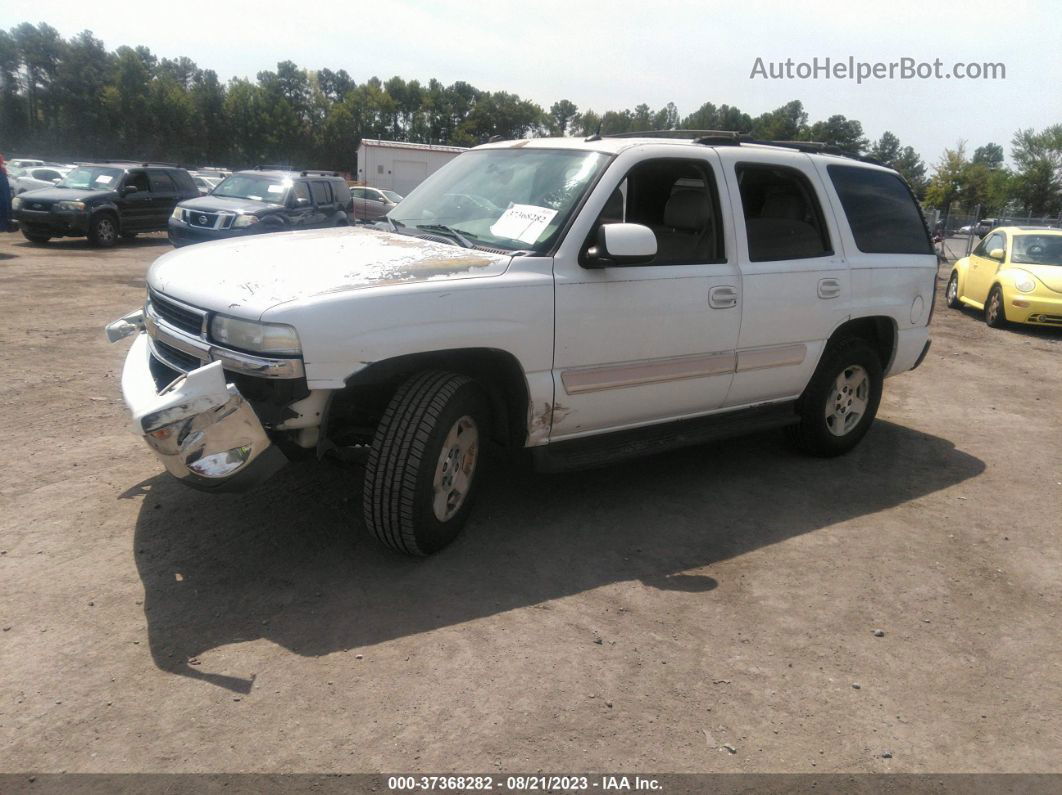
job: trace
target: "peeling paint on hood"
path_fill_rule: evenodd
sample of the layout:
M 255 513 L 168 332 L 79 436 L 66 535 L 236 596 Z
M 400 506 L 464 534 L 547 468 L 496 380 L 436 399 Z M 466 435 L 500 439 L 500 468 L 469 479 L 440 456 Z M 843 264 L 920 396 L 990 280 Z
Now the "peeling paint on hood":
M 342 292 L 383 286 L 498 276 L 505 272 L 512 257 L 391 233 L 364 226 L 285 233 L 272 233 L 194 245 L 172 251 L 156 260 L 149 270 L 147 280 L 151 288 L 204 309 L 258 317 L 268 309 L 282 303 Z

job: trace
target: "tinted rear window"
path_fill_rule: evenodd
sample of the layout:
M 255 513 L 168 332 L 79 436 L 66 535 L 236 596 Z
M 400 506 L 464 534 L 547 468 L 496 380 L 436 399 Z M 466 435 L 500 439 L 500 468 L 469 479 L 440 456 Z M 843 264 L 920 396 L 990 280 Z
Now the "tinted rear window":
M 327 204 L 332 203 L 332 191 L 329 183 L 322 181 L 315 181 L 311 183 L 311 187 L 314 199 L 318 205 Z
M 906 184 L 896 174 L 851 166 L 829 165 L 828 172 L 839 197 L 857 246 L 863 253 L 912 254 L 932 254 L 933 250 L 920 210 Z

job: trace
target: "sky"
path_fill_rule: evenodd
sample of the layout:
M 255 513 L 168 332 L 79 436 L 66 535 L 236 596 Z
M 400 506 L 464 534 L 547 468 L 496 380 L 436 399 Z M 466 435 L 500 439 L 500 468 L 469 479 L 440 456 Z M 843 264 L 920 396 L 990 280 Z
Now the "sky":
M 837 113 L 860 120 L 872 141 L 889 129 L 932 165 L 946 148 L 966 140 L 969 151 L 989 141 L 1002 144 L 1008 155 L 1014 131 L 1062 123 L 1062 2 L 1055 0 L 929 2 L 925 0 L 768 2 L 761 0 L 691 2 L 506 0 L 478 3 L 467 0 L 347 2 L 241 2 L 213 3 L 107 0 L 76 4 L 65 0 L 0 0 L 0 26 L 9 28 L 23 21 L 50 23 L 66 38 L 88 28 L 112 50 L 122 45 L 146 45 L 159 57 L 187 56 L 224 78 L 249 77 L 286 59 L 310 69 L 344 69 L 359 82 L 371 77 L 468 82 L 483 90 L 506 90 L 547 107 L 565 97 L 582 109 L 619 110 L 645 103 L 655 110 L 672 101 L 684 116 L 706 102 L 734 105 L 754 116 L 800 98 L 813 122 Z M 888 63 L 905 57 L 921 63 L 941 59 L 945 73 L 957 63 L 1004 63 L 1006 79 L 851 80 L 750 78 L 755 62 L 810 61 L 814 58 Z

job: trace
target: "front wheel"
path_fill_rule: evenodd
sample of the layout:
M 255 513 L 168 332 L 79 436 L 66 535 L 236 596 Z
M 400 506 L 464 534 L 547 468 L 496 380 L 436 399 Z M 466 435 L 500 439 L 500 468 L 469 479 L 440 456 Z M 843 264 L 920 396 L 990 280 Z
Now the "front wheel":
M 363 501 L 365 523 L 376 538 L 393 549 L 411 555 L 427 555 L 444 547 L 456 537 L 467 519 L 479 477 L 483 447 L 487 439 L 489 415 L 487 401 L 482 389 L 470 378 L 455 373 L 428 371 L 411 377 L 397 390 L 376 430 L 366 466 Z
M 1004 328 L 1007 324 L 1004 305 L 1004 299 L 1001 287 L 996 284 L 991 290 L 985 305 L 984 314 L 984 318 L 987 325 L 993 328 Z
M 791 437 L 799 448 L 814 455 L 830 457 L 846 453 L 856 446 L 869 429 L 875 417 L 882 393 L 883 371 L 877 352 L 863 339 L 848 339 L 828 346 L 820 364 L 796 406 L 801 421 L 790 429 Z
M 114 246 L 118 235 L 117 225 L 115 219 L 110 214 L 101 214 L 92 218 L 89 227 L 88 237 L 90 242 L 96 246 L 105 248 Z
M 44 244 L 49 242 L 51 238 L 50 236 L 31 233 L 24 226 L 21 231 L 26 240 L 34 244 Z
M 958 292 L 958 276 L 957 272 L 952 272 L 946 289 L 945 296 L 947 307 L 954 309 L 959 308 L 961 304 Z

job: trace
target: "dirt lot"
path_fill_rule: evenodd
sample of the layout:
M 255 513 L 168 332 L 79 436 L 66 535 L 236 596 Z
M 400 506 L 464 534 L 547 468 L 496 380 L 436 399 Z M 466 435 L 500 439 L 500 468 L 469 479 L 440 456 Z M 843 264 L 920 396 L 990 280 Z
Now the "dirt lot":
M 0 235 L 0 390 L 4 412 L 0 493 L 0 769 L 7 771 L 464 771 L 1058 771 L 1062 743 L 1062 367 L 1062 332 L 988 329 L 973 313 L 936 308 L 933 351 L 921 369 L 888 381 L 878 423 L 855 453 L 840 460 L 809 460 L 790 451 L 776 432 L 576 475 L 542 476 L 501 460 L 492 469 L 478 511 L 458 543 L 429 561 L 402 558 L 373 543 L 360 523 L 359 472 L 326 463 L 290 468 L 254 494 L 203 496 L 165 478 L 146 446 L 129 433 L 117 381 L 128 342 L 107 345 L 102 325 L 143 302 L 145 267 L 170 246 L 153 235 L 103 254 L 76 240 L 34 249 L 16 235 Z

